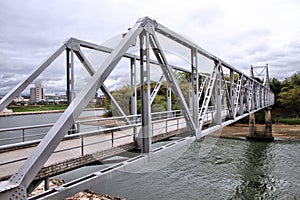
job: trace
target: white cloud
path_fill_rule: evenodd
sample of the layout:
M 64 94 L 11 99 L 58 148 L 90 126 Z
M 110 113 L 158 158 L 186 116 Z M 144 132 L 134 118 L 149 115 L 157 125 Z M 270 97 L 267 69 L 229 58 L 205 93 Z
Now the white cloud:
M 2 0 L 0 4 L 0 20 L 1 24 L 0 41 L 0 68 L 1 74 L 0 87 L 0 94 L 5 93 L 40 64 L 44 60 L 69 37 L 75 37 L 100 44 L 117 34 L 124 32 L 136 22 L 139 17 L 148 16 L 174 31 L 182 34 L 193 40 L 200 46 L 248 74 L 250 65 L 269 63 L 271 75 L 281 79 L 299 70 L 300 60 L 299 56 L 300 50 L 299 40 L 300 34 L 300 25 L 297 21 L 300 17 L 300 2 L 296 0 L 271 0 L 261 1 L 257 0 L 247 1 L 229 0 L 225 1 L 219 0 L 201 1 L 197 0 L 185 1 L 172 0 L 162 1 L 155 0 L 143 2 L 136 0 L 117 1 L 77 0 L 70 1 L 66 0 L 39 1 L 35 0 L 20 1 Z M 61 78 L 64 70 L 58 63 L 53 66 L 46 76 L 53 76 L 57 82 L 57 88 L 53 82 L 49 81 L 46 85 L 55 89 L 63 89 Z M 118 84 L 125 80 L 122 70 L 122 76 L 118 77 L 118 73 L 112 77 L 111 84 Z

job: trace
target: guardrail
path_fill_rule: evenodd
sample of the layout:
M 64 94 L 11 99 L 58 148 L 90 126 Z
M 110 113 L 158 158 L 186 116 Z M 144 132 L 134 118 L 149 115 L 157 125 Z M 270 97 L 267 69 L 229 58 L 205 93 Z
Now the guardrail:
M 17 127 L 0 129 L 0 143 L 7 143 L 0 146 L 4 146 L 7 144 L 15 143 L 14 144 L 20 143 L 24 143 L 28 144 L 29 141 L 35 141 L 41 139 L 54 124 L 54 123 L 47 124 Z M 103 118 L 91 119 L 79 120 L 75 122 L 75 127 L 69 130 L 69 133 L 77 133 L 92 129 L 103 130 L 103 128 L 111 126 L 115 126 L 117 121 L 120 122 L 126 118 L 121 116 L 119 117 Z M 153 121 L 168 117 L 181 116 L 181 110 L 173 110 L 175 111 L 162 112 L 152 113 L 152 119 Z M 130 123 L 135 123 L 140 120 L 140 115 L 131 115 L 125 117 L 130 119 Z M 29 133 L 32 129 L 34 133 Z M 19 141 L 17 142 L 8 142 L 10 141 Z M 38 139 L 30 139 L 32 138 L 36 138 L 39 137 Z M 43 129 L 42 131 L 39 129 Z
M 132 142 L 134 140 L 134 136 L 138 133 L 140 126 L 140 115 L 125 116 L 130 119 L 130 124 L 126 124 L 125 117 L 102 118 L 98 119 L 80 120 L 76 121 L 76 126 L 75 133 L 64 137 L 64 140 L 71 139 L 75 139 L 80 140 L 80 144 L 73 146 L 57 150 L 53 153 L 59 153 L 69 151 L 76 149 L 80 149 L 80 156 L 86 155 L 85 154 L 84 148 L 90 146 L 108 142 L 110 142 L 112 148 L 120 140 L 124 138 L 130 137 Z M 152 129 L 153 133 L 163 129 L 167 132 L 173 126 L 172 130 L 178 130 L 181 124 L 180 119 L 182 119 L 181 111 L 174 111 L 170 112 L 153 113 Z M 5 145 L 0 146 L 0 151 L 4 151 L 13 148 L 21 148 L 25 146 L 37 144 L 42 140 L 38 139 L 40 140 L 35 140 Z M 7 129 L 1 129 L 2 132 L 7 131 L 22 130 L 22 132 L 29 129 L 45 127 L 50 127 L 54 124 L 43 124 L 45 125 L 19 127 Z M 85 142 L 85 138 L 92 136 L 102 135 L 100 134 L 110 135 L 110 137 L 103 138 L 99 141 Z M 19 158 L 5 161 L 0 163 L 0 167 L 1 166 L 18 162 L 23 161 L 27 159 L 27 157 L 23 157 Z M 98 128 L 95 130 L 85 131 L 85 128 L 77 129 L 81 127 L 87 123 L 92 124 Z M 127 134 L 123 134 L 117 135 L 116 132 L 121 132 L 128 129 L 132 129 L 131 133 Z M 155 124 L 159 124 L 159 128 L 154 128 Z M 172 122 L 175 121 L 176 123 Z
M 141 115 L 132 115 L 130 116 L 126 116 L 127 119 L 130 119 L 130 123 L 128 124 L 123 116 L 119 117 L 105 118 L 92 119 L 80 120 L 76 121 L 75 125 L 75 129 L 72 130 L 75 134 L 70 134 L 65 136 L 63 140 L 74 139 L 80 140 L 79 144 L 69 147 L 57 150 L 53 152 L 54 154 L 73 150 L 80 149 L 80 156 L 86 155 L 85 148 L 93 145 L 97 145 L 109 142 L 111 147 L 115 147 L 118 141 L 124 138 L 131 138 L 130 142 L 133 142 L 139 131 L 141 125 L 140 120 Z M 160 132 L 165 133 L 178 130 L 185 126 L 185 121 L 180 110 L 175 110 L 177 111 L 163 112 L 152 113 L 152 136 L 159 134 Z M 24 141 L 26 134 L 24 134 L 26 130 L 37 128 L 50 128 L 54 124 L 42 124 L 44 125 L 28 126 L 5 129 L 1 129 L 0 132 L 10 131 L 21 130 L 23 134 L 20 136 Z M 34 140 L 11 144 L 5 145 L 0 146 L 0 151 L 4 151 L 13 148 L 21 148 L 25 146 L 37 144 L 42 140 L 38 140 Z M 2 166 L 26 160 L 28 157 L 24 157 L 5 161 L 0 163 L 0 166 Z M 98 136 L 102 134 L 106 134 L 106 139 L 104 136 L 101 140 L 89 142 L 85 142 L 85 138 L 92 136 Z M 212 108 L 207 112 L 206 119 L 208 122 L 212 120 L 215 112 Z M 115 134 L 126 130 L 130 130 L 128 129 L 132 129 L 129 134 Z M 83 127 L 86 125 L 92 126 L 96 129 L 92 130 L 88 130 L 89 128 Z M 41 133 L 37 135 L 42 135 L 46 133 Z M 226 109 L 224 112 L 227 113 Z M 109 133 L 109 137 L 107 137 Z

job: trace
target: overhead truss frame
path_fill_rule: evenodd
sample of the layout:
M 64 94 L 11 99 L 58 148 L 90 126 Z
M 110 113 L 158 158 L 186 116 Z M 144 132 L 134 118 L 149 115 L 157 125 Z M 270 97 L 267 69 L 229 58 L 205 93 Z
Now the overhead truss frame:
M 67 60 L 68 88 L 69 106 L 57 121 L 23 165 L 9 180 L 0 182 L 0 198 L 8 199 L 16 196 L 23 200 L 27 198 L 26 189 L 71 127 L 82 111 L 100 88 L 116 108 L 120 115 L 127 116 L 122 108 L 110 93 L 104 83 L 107 78 L 122 58 L 130 58 L 131 90 L 131 114 L 136 115 L 137 111 L 136 70 L 138 66 L 137 61 L 139 61 L 141 85 L 142 111 L 142 125 L 141 132 L 136 134 L 137 145 L 141 147 L 143 153 L 151 153 L 151 105 L 164 79 L 166 80 L 168 93 L 168 110 L 171 110 L 171 93 L 178 102 L 180 106 L 188 128 L 192 137 L 199 138 L 209 133 L 208 129 L 203 132 L 204 118 L 210 108 L 214 106 L 216 127 L 220 128 L 249 114 L 274 104 L 274 96 L 265 79 L 263 84 L 259 82 L 252 76 L 248 76 L 242 72 L 198 46 L 194 43 L 147 17 L 138 20 L 134 26 L 126 33 L 118 45 L 113 49 L 77 39 L 71 38 L 60 47 L 45 61 L 25 79 L 21 82 L 0 101 L 0 110 L 2 110 L 31 83 L 57 58 L 66 50 Z M 157 33 L 181 45 L 190 50 L 190 70 L 169 64 L 166 54 L 160 43 Z M 73 73 L 74 53 L 91 76 L 89 81 L 74 99 Z M 88 58 L 84 55 L 82 48 L 91 49 L 110 54 L 96 71 Z M 189 74 L 190 80 L 190 104 L 187 103 L 173 70 L 179 70 Z M 150 63 L 161 67 L 163 75 L 152 93 L 150 89 Z M 213 61 L 214 65 L 210 74 L 203 75 L 198 60 L 199 55 Z M 128 49 L 138 40 L 140 45 L 140 55 L 127 53 Z M 222 122 L 222 113 L 228 109 L 228 121 Z M 150 53 L 154 55 L 155 59 L 151 58 Z M 225 71 L 230 72 L 225 75 Z M 127 118 L 127 123 L 131 122 Z

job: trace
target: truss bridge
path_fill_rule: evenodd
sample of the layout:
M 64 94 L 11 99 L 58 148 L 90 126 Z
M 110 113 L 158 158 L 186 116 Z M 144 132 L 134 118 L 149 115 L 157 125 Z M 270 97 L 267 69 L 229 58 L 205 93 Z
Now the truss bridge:
M 2 174 L 8 178 L 0 183 L 0 199 L 61 199 L 88 188 L 91 184 L 95 184 L 118 174 L 117 170 L 130 168 L 137 163 L 145 162 L 164 151 L 171 150 L 192 142 L 214 132 L 243 118 L 250 116 L 250 137 L 256 137 L 254 127 L 254 113 L 265 108 L 268 117 L 270 112 L 268 108 L 274 104 L 274 95 L 270 89 L 268 66 L 250 66 L 250 76 L 246 74 L 205 50 L 190 40 L 165 27 L 152 19 L 145 17 L 138 20 L 132 28 L 109 43 L 100 45 L 74 38 L 70 38 L 0 101 L 0 111 L 6 108 L 12 101 L 16 97 L 40 76 L 61 57 L 65 57 L 66 81 L 66 86 L 68 101 L 68 107 L 55 122 L 44 126 L 48 128 L 46 133 L 38 139 L 32 140 L 23 135 L 23 141 L 0 146 L 1 167 L 8 169 L 10 165 L 16 163 L 7 174 Z M 59 166 L 65 171 L 70 170 L 69 166 L 79 159 L 85 160 L 86 164 L 132 148 L 141 150 L 139 155 L 109 168 L 91 174 L 36 196 L 29 197 L 28 194 L 35 185 L 55 174 L 63 173 L 54 166 Z M 109 118 L 79 118 L 82 112 L 99 91 L 112 104 L 113 116 Z M 3 161 L 1 155 L 17 148 L 26 148 L 30 145 L 31 152 L 15 160 L 13 153 L 9 156 L 11 160 Z M 179 140 L 158 148 L 153 148 L 153 142 L 179 134 L 184 136 Z M 115 74 L 126 74 L 128 78 L 121 81 L 128 81 L 124 87 L 117 88 L 110 83 L 116 82 Z M 79 67 L 82 72 L 86 74 L 88 78 L 76 89 L 76 71 Z M 10 131 L 18 130 L 39 129 L 41 125 L 27 127 L 17 127 L 7 130 L 1 129 L 0 134 Z M 266 128 L 265 137 L 271 137 L 271 123 Z M 256 72 L 262 69 L 263 78 L 257 78 Z M 90 125 L 97 129 L 89 130 L 83 130 L 86 125 Z M 93 146 L 93 150 L 87 151 L 88 146 Z M 94 155 L 92 160 L 88 160 L 90 155 Z M 71 161 L 65 161 L 68 156 Z M 119 97 L 115 95 L 118 90 Z

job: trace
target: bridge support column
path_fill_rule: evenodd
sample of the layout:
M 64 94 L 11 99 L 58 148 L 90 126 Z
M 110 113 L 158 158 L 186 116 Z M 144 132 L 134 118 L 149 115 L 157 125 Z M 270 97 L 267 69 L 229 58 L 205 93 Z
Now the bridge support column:
M 271 112 L 271 108 L 266 108 L 265 111 L 265 126 L 263 130 L 262 131 L 258 131 L 256 130 L 255 121 L 255 114 L 253 113 L 250 114 L 249 121 L 249 134 L 247 137 L 247 139 L 252 140 L 258 140 L 269 141 L 273 141 L 274 139 L 272 135 L 272 127 Z
M 149 40 L 149 31 L 145 31 L 140 34 L 140 58 L 141 56 L 140 63 L 140 67 L 141 89 L 141 124 L 142 125 L 141 130 L 136 141 L 139 148 L 141 148 L 142 153 L 147 153 L 151 152 L 152 142 L 152 132 L 151 115 L 150 92 L 150 63 Z
M 265 109 L 265 136 L 271 138 L 273 138 L 272 133 L 272 125 L 271 112 L 271 108 L 269 107 Z
M 251 113 L 249 117 L 249 137 L 255 137 L 256 130 L 255 125 L 255 114 L 253 113 Z

